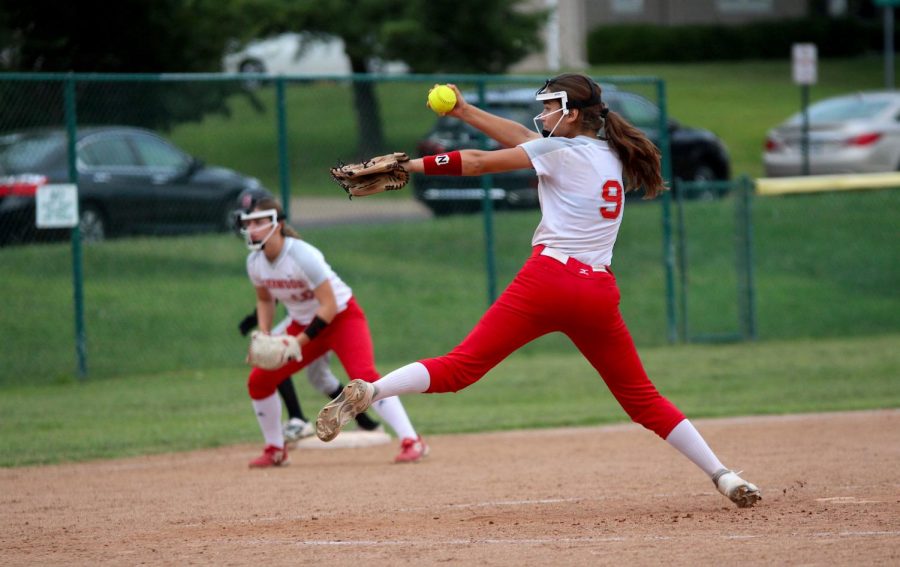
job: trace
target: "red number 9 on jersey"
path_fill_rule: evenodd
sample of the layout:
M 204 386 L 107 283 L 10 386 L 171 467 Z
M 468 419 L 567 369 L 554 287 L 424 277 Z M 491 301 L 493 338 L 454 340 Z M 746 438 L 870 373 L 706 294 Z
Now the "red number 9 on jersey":
M 599 209 L 601 216 L 606 219 L 616 219 L 620 214 L 622 208 L 623 198 L 623 194 L 622 187 L 618 180 L 613 179 L 605 182 L 602 188 L 601 198 L 608 204 L 602 205 Z

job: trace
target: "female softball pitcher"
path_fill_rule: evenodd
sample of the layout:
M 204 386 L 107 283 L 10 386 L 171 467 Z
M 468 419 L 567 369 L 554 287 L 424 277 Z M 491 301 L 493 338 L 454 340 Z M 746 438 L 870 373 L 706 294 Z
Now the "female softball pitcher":
M 329 266 L 319 250 L 303 240 L 285 223 L 282 210 L 276 199 L 264 198 L 256 201 L 251 209 L 240 214 L 240 220 L 250 253 L 247 259 L 247 273 L 256 290 L 259 331 L 271 333 L 276 299 L 283 304 L 292 320 L 284 332 L 298 338 L 302 357 L 274 370 L 253 368 L 248 379 L 248 389 L 266 444 L 262 455 L 249 463 L 251 467 L 268 467 L 286 465 L 288 460 L 281 424 L 281 403 L 276 392 L 279 383 L 332 350 L 341 362 L 349 377 L 369 382 L 379 379 L 374 362 L 373 347 L 365 315 L 353 296 L 352 291 Z M 392 428 L 401 439 L 401 450 L 394 460 L 399 463 L 416 462 L 428 454 L 428 447 L 414 429 L 399 399 L 388 396 L 371 406 Z
M 566 334 L 596 370 L 631 419 L 659 435 L 709 475 L 718 490 L 740 507 L 751 506 L 760 499 L 760 490 L 723 465 L 688 419 L 654 387 L 646 374 L 619 310 L 620 293 L 609 265 L 624 209 L 624 192 L 642 186 L 650 199 L 665 189 L 660 170 L 660 154 L 653 144 L 638 130 L 603 104 L 601 87 L 583 74 L 564 74 L 547 81 L 536 93 L 536 100 L 543 103 L 543 110 L 534 120 L 537 132 L 467 104 L 458 89 L 451 85 L 459 101 L 449 114 L 477 128 L 506 148 L 493 151 L 465 150 L 407 161 L 402 167 L 417 174 L 474 176 L 533 167 L 538 176 L 542 218 L 534 234 L 532 253 L 515 278 L 464 340 L 448 354 L 408 364 L 373 383 L 352 380 L 340 396 L 319 411 L 316 434 L 325 441 L 335 438 L 344 424 L 375 401 L 402 394 L 456 392 L 472 384 L 519 347 L 554 330 Z

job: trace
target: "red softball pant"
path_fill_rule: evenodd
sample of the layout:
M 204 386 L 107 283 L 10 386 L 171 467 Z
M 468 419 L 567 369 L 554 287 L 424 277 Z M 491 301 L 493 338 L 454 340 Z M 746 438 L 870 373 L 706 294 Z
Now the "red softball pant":
M 350 379 L 360 379 L 372 383 L 380 377 L 375 367 L 373 346 L 365 314 L 352 297 L 346 309 L 337 315 L 330 324 L 302 349 L 302 361 L 293 362 L 274 370 L 266 370 L 254 367 L 249 375 L 248 390 L 251 398 L 258 400 L 272 395 L 282 381 L 329 351 L 333 351 L 341 363 Z M 298 336 L 305 327 L 293 320 L 286 330 L 287 334 Z
M 467 337 L 449 353 L 443 356 L 420 361 L 430 372 L 430 393 L 458 391 L 474 383 L 510 354 L 527 343 L 545 334 L 556 331 L 566 334 L 600 375 L 612 393 L 631 419 L 664 438 L 685 417 L 676 407 L 660 394 L 647 376 L 619 309 L 620 295 L 614 276 L 609 272 L 596 271 L 571 257 L 565 265 L 555 259 L 539 254 L 544 247 L 538 246 L 509 286 L 488 310 Z

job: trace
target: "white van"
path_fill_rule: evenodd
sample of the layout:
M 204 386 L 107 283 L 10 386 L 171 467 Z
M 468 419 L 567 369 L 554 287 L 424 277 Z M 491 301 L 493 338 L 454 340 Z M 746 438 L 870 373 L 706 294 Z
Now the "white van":
M 290 32 L 266 39 L 253 41 L 240 50 L 227 53 L 223 59 L 223 68 L 226 73 L 255 73 L 277 75 L 348 75 L 352 72 L 349 58 L 346 54 L 344 41 L 338 37 L 319 34 Z M 369 72 L 400 74 L 408 72 L 408 66 L 401 62 L 391 62 L 385 63 L 374 59 L 369 61 Z

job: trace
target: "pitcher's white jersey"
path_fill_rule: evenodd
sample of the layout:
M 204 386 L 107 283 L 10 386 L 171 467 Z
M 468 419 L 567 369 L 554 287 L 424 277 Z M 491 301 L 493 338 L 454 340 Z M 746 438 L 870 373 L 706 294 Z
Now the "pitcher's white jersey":
M 624 187 L 621 162 L 605 141 L 585 136 L 573 138 L 553 137 L 530 140 L 520 145 L 528 155 L 539 178 L 538 194 L 542 212 L 542 219 L 533 236 L 532 245 L 544 245 L 558 250 L 592 266 L 606 266 L 611 264 L 613 248 L 621 222 L 624 203 Z
M 269 262 L 263 251 L 250 252 L 247 259 L 247 273 L 254 286 L 267 288 L 271 295 L 285 306 L 290 317 L 299 323 L 305 325 L 310 323 L 320 305 L 314 294 L 314 289 L 329 279 L 337 301 L 338 313 L 343 312 L 352 296 L 352 290 L 337 275 L 326 262 L 323 254 L 316 248 L 307 242 L 287 236 L 281 252 L 274 262 Z

